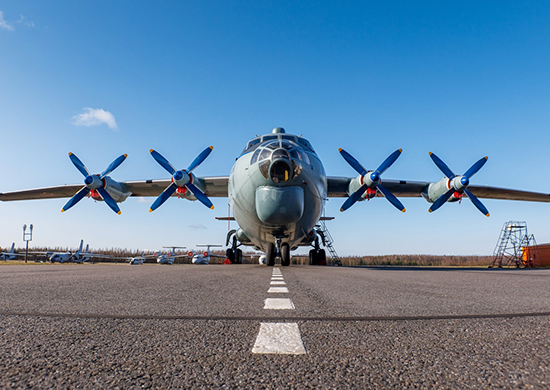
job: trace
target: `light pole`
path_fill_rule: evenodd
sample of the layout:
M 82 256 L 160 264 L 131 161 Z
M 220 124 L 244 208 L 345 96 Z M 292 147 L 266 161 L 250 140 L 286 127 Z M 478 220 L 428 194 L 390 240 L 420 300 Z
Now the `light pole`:
M 26 263 L 27 263 L 28 249 L 28 245 L 29 241 L 32 241 L 32 238 L 33 226 L 31 223 L 29 227 L 29 232 L 26 232 L 27 226 L 25 223 L 23 226 L 23 239 L 26 243 L 25 262 Z

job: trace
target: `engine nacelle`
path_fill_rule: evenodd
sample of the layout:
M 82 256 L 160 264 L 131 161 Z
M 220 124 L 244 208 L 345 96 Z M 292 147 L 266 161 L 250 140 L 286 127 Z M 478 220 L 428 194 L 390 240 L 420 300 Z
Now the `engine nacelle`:
M 423 192 L 422 195 L 429 203 L 433 203 L 442 195 L 448 191 L 451 187 L 451 182 L 448 178 L 444 178 L 439 181 L 435 183 L 430 183 L 427 189 L 427 192 Z M 462 198 L 462 193 L 456 193 L 449 198 L 448 202 L 456 202 Z
M 103 177 L 104 184 L 104 188 L 114 200 L 118 203 L 125 201 L 131 194 L 123 184 L 116 181 L 112 179 L 108 176 Z
M 357 177 L 351 180 L 348 189 L 348 194 L 350 195 L 357 191 L 364 183 L 363 181 L 363 177 L 359 174 Z M 363 201 L 367 199 L 371 199 L 376 196 L 376 189 L 373 189 L 367 188 L 367 190 L 363 193 L 358 201 Z

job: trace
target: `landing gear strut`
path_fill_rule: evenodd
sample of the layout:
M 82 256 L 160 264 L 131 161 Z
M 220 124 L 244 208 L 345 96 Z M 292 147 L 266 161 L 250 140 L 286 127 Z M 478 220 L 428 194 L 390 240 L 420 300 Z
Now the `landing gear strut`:
M 275 245 L 272 243 L 268 243 L 266 253 L 266 264 L 271 267 L 275 265 L 276 251 Z

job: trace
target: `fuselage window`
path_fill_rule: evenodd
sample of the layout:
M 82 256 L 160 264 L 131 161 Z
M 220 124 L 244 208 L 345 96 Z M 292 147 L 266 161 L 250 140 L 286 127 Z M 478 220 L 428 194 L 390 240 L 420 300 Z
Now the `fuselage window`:
M 256 150 L 252 156 L 251 161 L 250 163 L 253 164 L 258 161 L 258 157 L 262 149 L 256 149 Z

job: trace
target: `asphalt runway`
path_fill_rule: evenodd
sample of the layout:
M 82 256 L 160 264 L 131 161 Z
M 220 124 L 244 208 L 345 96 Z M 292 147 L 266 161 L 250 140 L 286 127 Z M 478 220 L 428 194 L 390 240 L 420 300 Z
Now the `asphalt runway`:
M 270 268 L 256 265 L 174 265 L 32 264 L 34 265 L 0 265 L 0 388 L 255 388 L 259 389 L 308 388 L 550 388 L 550 270 L 451 269 L 447 268 L 355 268 L 298 266 Z

